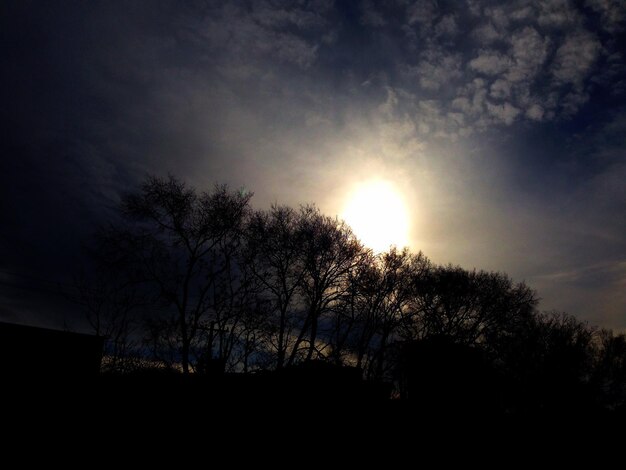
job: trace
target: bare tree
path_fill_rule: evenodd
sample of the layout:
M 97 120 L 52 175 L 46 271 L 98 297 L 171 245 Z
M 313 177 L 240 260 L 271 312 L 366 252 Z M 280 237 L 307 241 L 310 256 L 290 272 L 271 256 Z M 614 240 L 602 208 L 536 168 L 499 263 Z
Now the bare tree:
M 376 365 L 374 376 L 379 380 L 383 378 L 383 369 L 385 365 L 386 353 L 390 341 L 397 339 L 398 333 L 402 323 L 408 314 L 408 310 L 411 302 L 414 297 L 414 288 L 425 275 L 430 271 L 430 261 L 420 252 L 413 256 L 407 249 L 400 251 L 392 249 L 387 253 L 381 254 L 379 261 L 379 289 L 383 294 L 375 306 L 375 328 L 378 338 L 375 345 L 375 352 L 370 353 L 371 359 L 375 359 Z
M 377 255 L 362 246 L 345 222 L 323 215 L 315 206 L 303 206 L 298 210 L 279 205 L 262 212 L 249 209 L 250 195 L 220 186 L 201 194 L 174 178 L 148 178 L 139 190 L 123 198 L 120 222 L 101 232 L 97 246 L 98 267 L 91 282 L 79 281 L 75 297 L 85 308 L 95 333 L 109 337 L 111 364 L 119 370 L 143 336 L 152 359 L 184 372 L 241 371 L 287 367 L 302 361 L 325 360 L 337 365 L 357 365 L 368 379 L 387 380 L 394 365 L 411 371 L 411 360 L 422 360 L 401 352 L 424 351 L 436 356 L 432 366 L 452 370 L 451 363 L 466 364 L 453 370 L 459 384 L 474 373 L 474 381 L 504 380 L 509 409 L 524 409 L 529 406 L 558 408 L 583 403 L 591 397 L 603 407 L 614 409 L 624 405 L 626 395 L 625 336 L 596 330 L 566 314 L 537 312 L 537 296 L 525 283 L 515 283 L 505 274 L 434 265 L 422 254 L 394 248 Z M 151 313 L 140 322 L 138 313 L 146 309 Z
M 105 338 L 105 358 L 103 364 L 103 370 L 117 372 L 123 372 L 133 368 L 137 361 L 140 354 L 139 348 L 140 344 L 138 330 L 142 308 L 146 305 L 146 300 L 139 290 L 131 283 L 122 278 L 117 279 L 112 277 L 108 273 L 97 270 L 88 278 L 84 273 L 76 279 L 70 298 L 84 308 L 85 315 L 94 333 Z
M 269 346 L 276 351 L 276 366 L 279 370 L 284 366 L 289 346 L 293 343 L 292 336 L 299 319 L 298 311 L 301 307 L 299 293 L 305 273 L 304 264 L 302 259 L 301 234 L 299 223 L 299 214 L 289 207 L 281 206 L 273 206 L 268 212 L 259 211 L 252 216 L 247 230 L 246 264 L 257 278 L 263 290 L 262 297 L 267 300 L 269 307 L 267 329 Z
M 215 306 L 215 289 L 218 278 L 230 267 L 228 258 L 231 249 L 241 235 L 241 230 L 247 215 L 250 194 L 229 191 L 226 186 L 216 186 L 212 192 L 198 193 L 170 175 L 167 179 L 148 177 L 138 192 L 130 194 L 123 198 L 121 210 L 127 224 L 111 228 L 104 234 L 109 245 L 122 257 L 128 259 L 134 280 L 154 288 L 155 298 L 166 308 L 173 308 L 182 371 L 186 374 L 190 371 L 193 343 L 199 339 L 203 321 Z
M 617 334 L 609 330 L 604 329 L 597 332 L 596 338 L 596 349 L 592 379 L 595 389 L 597 400 L 604 408 L 612 410 L 618 409 L 626 404 L 626 337 L 623 333 Z
M 302 351 L 301 346 L 306 343 L 304 358 L 309 360 L 320 355 L 320 350 L 328 345 L 317 346 L 321 323 L 324 316 L 331 313 L 333 307 L 344 295 L 349 286 L 350 274 L 358 267 L 360 259 L 368 253 L 346 224 L 340 220 L 322 215 L 315 206 L 303 206 L 300 211 L 299 224 L 302 250 L 301 255 L 304 268 L 304 276 L 301 288 L 306 310 L 306 314 L 288 361 L 291 365 Z
M 534 292 L 523 283 L 515 284 L 505 274 L 480 271 L 468 271 L 453 265 L 433 268 L 415 286 L 415 292 L 406 331 L 413 334 L 412 339 L 428 336 L 447 336 L 462 344 L 484 343 L 487 339 L 510 330 L 518 321 L 533 314 L 537 302 Z
M 389 252 L 365 258 L 361 264 L 353 281 L 353 288 L 343 310 L 349 312 L 354 329 L 351 341 L 356 360 L 356 366 L 365 368 L 369 377 L 382 378 L 385 361 L 386 351 L 390 343 L 396 340 L 410 304 L 413 298 L 414 287 L 430 266 L 430 262 L 421 252 L 415 255 L 411 254 L 408 249 L 398 250 L 392 247 Z

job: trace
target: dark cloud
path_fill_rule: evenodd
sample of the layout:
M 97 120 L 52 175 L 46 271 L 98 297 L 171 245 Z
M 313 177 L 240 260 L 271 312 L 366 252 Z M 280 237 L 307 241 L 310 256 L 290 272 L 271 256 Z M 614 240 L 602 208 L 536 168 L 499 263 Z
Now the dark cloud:
M 174 173 L 200 187 L 223 181 L 255 191 L 255 205 L 315 201 L 328 213 L 339 213 L 349 186 L 373 175 L 394 180 L 414 209 L 412 245 L 439 261 L 506 271 L 539 287 L 547 308 L 563 308 L 611 326 L 626 327 L 626 300 L 618 294 L 626 257 L 624 211 L 625 156 L 622 150 L 626 85 L 624 2 L 613 0 L 566 1 L 430 1 L 321 1 L 178 2 L 99 2 L 53 3 L 9 2 L 2 7 L 2 121 L 4 132 L 0 173 L 0 208 L 5 221 L 0 240 L 0 266 L 6 286 L 25 274 L 65 283 L 82 261 L 78 248 L 98 224 L 111 219 L 120 194 L 136 185 L 146 173 Z M 3 316 L 38 310 L 22 290 L 4 288 Z

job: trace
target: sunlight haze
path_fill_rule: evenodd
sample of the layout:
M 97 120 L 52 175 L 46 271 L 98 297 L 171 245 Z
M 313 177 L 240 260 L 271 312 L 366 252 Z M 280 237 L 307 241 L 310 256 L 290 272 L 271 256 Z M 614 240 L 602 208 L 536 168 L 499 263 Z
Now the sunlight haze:
M 403 199 L 391 183 L 379 180 L 373 180 L 358 185 L 350 195 L 341 217 L 350 225 L 359 239 L 368 247 L 378 253 L 386 250 L 393 245 L 400 248 L 408 246 L 409 233 L 409 216 Z

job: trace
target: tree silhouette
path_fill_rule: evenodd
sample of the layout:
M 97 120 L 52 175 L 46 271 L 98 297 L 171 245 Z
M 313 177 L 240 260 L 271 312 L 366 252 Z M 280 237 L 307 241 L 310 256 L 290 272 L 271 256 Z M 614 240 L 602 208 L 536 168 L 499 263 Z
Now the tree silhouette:
M 102 365 L 102 369 L 106 371 L 123 372 L 133 370 L 141 366 L 141 356 L 139 340 L 136 333 L 140 327 L 140 315 L 147 302 L 142 292 L 135 285 L 127 283 L 125 278 L 115 278 L 109 271 L 97 270 L 89 279 L 84 273 L 76 279 L 69 298 L 83 307 L 87 320 L 91 326 L 94 334 L 105 338 L 105 361 Z
M 349 300 L 351 312 L 358 312 L 355 343 L 356 365 L 365 369 L 369 377 L 382 379 L 385 362 L 385 354 L 390 342 L 397 340 L 399 335 L 409 313 L 409 308 L 415 296 L 415 290 L 421 278 L 430 269 L 430 262 L 421 252 L 414 256 L 406 249 L 400 251 L 392 247 L 389 252 L 367 258 L 361 265 L 357 275 L 353 280 L 355 287 L 354 293 Z
M 366 251 L 345 223 L 323 215 L 313 206 L 301 207 L 299 226 L 302 242 L 302 260 L 304 267 L 304 274 L 302 282 L 302 292 L 306 310 L 305 319 L 288 361 L 291 365 L 300 351 L 300 347 L 308 333 L 305 359 L 309 360 L 320 355 L 326 344 L 317 345 L 321 323 L 332 310 L 335 304 L 340 301 L 346 290 L 351 273 L 365 255 Z
M 268 211 L 258 211 L 253 214 L 247 227 L 246 239 L 247 243 L 244 260 L 261 284 L 261 295 L 269 307 L 266 317 L 265 325 L 267 336 L 267 345 L 269 349 L 276 351 L 275 367 L 280 369 L 284 366 L 289 349 L 293 344 L 292 336 L 298 322 L 298 311 L 300 300 L 300 290 L 305 273 L 304 264 L 302 260 L 301 234 L 298 213 L 289 207 L 281 206 L 274 206 Z
M 126 223 L 118 227 L 112 227 L 103 235 L 109 246 L 126 260 L 135 282 L 149 285 L 153 290 L 156 300 L 165 308 L 173 307 L 175 315 L 165 323 L 170 325 L 176 337 L 166 339 L 170 342 L 180 344 L 180 358 L 182 370 L 187 375 L 190 371 L 190 360 L 194 343 L 198 338 L 209 313 L 222 303 L 223 285 L 217 295 L 215 290 L 221 281 L 221 276 L 230 274 L 232 256 L 238 244 L 251 195 L 230 191 L 224 186 L 218 186 L 211 192 L 198 193 L 170 175 L 167 179 L 149 177 L 138 192 L 129 194 L 123 198 L 121 209 Z M 220 322 L 221 318 L 218 313 L 214 321 Z
M 617 410 L 624 407 L 626 400 L 626 336 L 623 334 L 616 334 L 609 330 L 603 329 L 598 332 L 596 336 L 596 351 L 594 369 L 591 379 L 596 391 L 596 400 L 602 407 L 612 410 Z
M 112 337 L 111 363 L 124 364 L 124 358 L 144 352 L 145 356 L 195 377 L 220 375 L 223 387 L 231 379 L 241 387 L 223 389 L 234 396 L 245 389 L 281 394 L 274 386 L 307 387 L 308 399 L 324 392 L 326 384 L 339 394 L 337 387 L 348 387 L 347 395 L 364 393 L 355 377 L 396 388 L 395 396 L 438 410 L 447 409 L 457 414 L 475 410 L 506 413 L 561 412 L 598 409 L 623 410 L 626 400 L 626 341 L 624 335 L 595 329 L 565 313 L 540 313 L 536 293 L 524 283 L 515 283 L 507 274 L 435 265 L 423 254 L 393 247 L 379 255 L 364 247 L 345 222 L 322 214 L 314 205 L 297 208 L 275 205 L 268 210 L 253 210 L 249 204 L 251 195 L 217 186 L 211 191 L 200 193 L 171 176 L 165 179 L 149 177 L 137 191 L 123 197 L 119 219 L 97 237 L 95 283 L 82 283 L 77 298 L 86 309 L 95 331 Z M 236 382 L 228 373 L 244 372 L 247 382 Z M 144 338 L 144 350 L 132 346 Z M 149 312 L 142 319 L 137 312 Z
M 416 288 L 416 294 L 410 318 L 415 324 L 409 327 L 420 337 L 437 336 L 447 336 L 462 344 L 489 343 L 494 341 L 496 336 L 506 333 L 518 322 L 533 314 L 537 302 L 534 292 L 522 283 L 515 285 L 508 276 L 498 273 L 490 273 L 482 271 L 467 271 L 459 267 L 446 266 L 431 268 L 427 274 L 420 279 Z

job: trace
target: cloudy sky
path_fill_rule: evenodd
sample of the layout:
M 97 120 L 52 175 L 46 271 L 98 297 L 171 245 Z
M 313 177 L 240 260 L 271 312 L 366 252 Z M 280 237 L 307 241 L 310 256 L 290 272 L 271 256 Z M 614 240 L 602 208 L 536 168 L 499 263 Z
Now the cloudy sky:
M 7 1 L 0 6 L 2 124 L 0 167 L 0 319 L 47 324 L 63 321 L 63 301 L 51 293 L 69 280 L 81 264 L 80 246 L 98 225 L 109 220 L 121 193 L 131 189 L 147 174 L 175 174 L 201 189 L 220 182 L 253 190 L 255 207 L 314 202 L 327 214 L 340 214 L 352 187 L 373 178 L 384 178 L 398 188 L 410 210 L 410 248 L 424 251 L 433 261 L 506 272 L 538 289 L 543 308 L 565 310 L 594 324 L 626 329 L 626 4 L 623 0 L 415 1 L 233 1 L 39 2 Z

